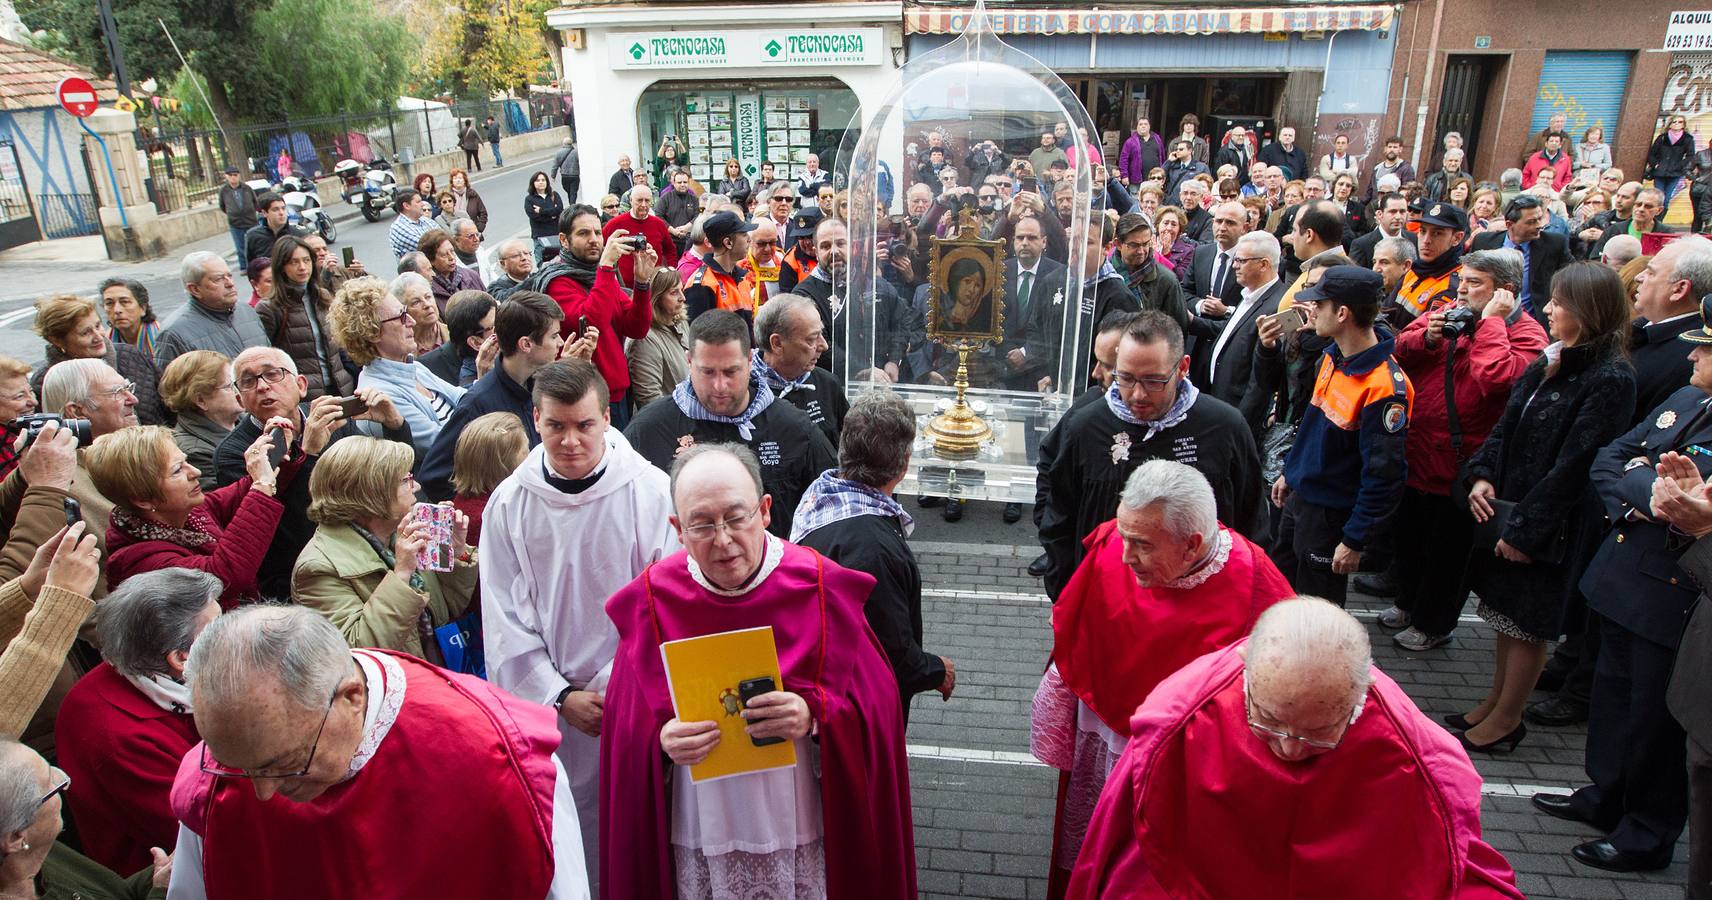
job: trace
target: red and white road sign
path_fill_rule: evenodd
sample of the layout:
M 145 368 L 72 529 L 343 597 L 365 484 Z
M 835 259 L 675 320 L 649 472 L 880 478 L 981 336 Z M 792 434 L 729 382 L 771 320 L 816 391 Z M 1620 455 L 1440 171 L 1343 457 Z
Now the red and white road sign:
M 91 115 L 98 108 L 99 103 L 95 88 L 88 80 L 75 76 L 63 78 L 57 87 L 57 94 L 63 108 L 76 117 L 85 118 Z

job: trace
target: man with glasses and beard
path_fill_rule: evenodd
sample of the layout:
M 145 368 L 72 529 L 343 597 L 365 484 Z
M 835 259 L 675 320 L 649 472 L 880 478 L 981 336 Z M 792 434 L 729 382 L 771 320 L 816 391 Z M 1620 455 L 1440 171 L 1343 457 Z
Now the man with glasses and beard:
M 1189 360 L 1183 349 L 1184 334 L 1171 317 L 1153 309 L 1141 313 L 1120 340 L 1112 384 L 1103 402 L 1089 403 L 1059 423 L 1053 447 L 1042 446 L 1043 472 L 1048 491 L 1037 504 L 1040 541 L 1048 556 L 1045 584 L 1048 595 L 1056 599 L 1083 557 L 1083 539 L 1111 517 L 1130 473 L 1148 459 L 1175 459 L 1191 464 L 1213 483 L 1218 519 L 1250 539 L 1264 539 L 1267 526 L 1258 453 L 1251 430 L 1235 407 L 1201 392 L 1188 378 Z

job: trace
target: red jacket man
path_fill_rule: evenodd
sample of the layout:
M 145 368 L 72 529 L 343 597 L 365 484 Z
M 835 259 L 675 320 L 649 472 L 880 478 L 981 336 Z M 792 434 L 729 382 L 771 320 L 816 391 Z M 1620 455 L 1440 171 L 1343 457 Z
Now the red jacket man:
M 586 211 L 575 215 L 560 238 L 565 247 L 560 259 L 542 270 L 546 293 L 562 308 L 561 335 L 568 343 L 579 337 L 582 320 L 600 332 L 592 361 L 607 383 L 615 409 L 620 409 L 631 382 L 624 350 L 624 338 L 641 339 L 648 335 L 653 315 L 650 283 L 661 259 L 652 248 L 638 256 L 624 235 L 610 241 L 601 237 L 598 215 L 585 206 L 579 208 Z M 627 297 L 619 282 L 626 265 L 635 279 L 633 292 Z M 609 233 L 613 224 L 631 220 L 628 216 L 618 216 L 606 225 Z
M 643 234 L 659 258 L 659 263 L 674 268 L 679 260 L 679 250 L 666 222 L 651 213 L 654 198 L 652 190 L 645 185 L 637 185 L 630 191 L 630 211 L 613 217 L 602 229 L 602 237 L 609 241 L 617 231 L 622 231 L 630 235 Z M 633 261 L 628 256 L 618 259 L 617 269 L 623 283 L 626 287 L 636 287 L 638 282 L 633 271 Z M 647 287 L 644 280 L 640 286 Z

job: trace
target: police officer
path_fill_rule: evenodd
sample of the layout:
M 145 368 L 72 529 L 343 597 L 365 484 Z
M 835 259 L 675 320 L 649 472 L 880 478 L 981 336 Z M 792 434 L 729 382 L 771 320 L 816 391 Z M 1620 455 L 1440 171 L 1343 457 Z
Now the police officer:
M 1630 431 L 1601 450 L 1591 469 L 1591 479 L 1613 524 L 1579 584 L 1598 620 L 1600 645 L 1591 693 L 1585 767 L 1592 783 L 1569 795 L 1535 794 L 1533 804 L 1549 814 L 1593 825 L 1608 837 L 1574 846 L 1571 854 L 1585 865 L 1615 871 L 1658 869 L 1668 865 L 1687 817 L 1686 733 L 1667 708 L 1666 697 L 1673 660 L 1698 591 L 1676 563 L 1692 541 L 1656 519 L 1652 505 L 1655 468 L 1664 453 L 1674 451 L 1690 460 L 1704 477 L 1712 471 L 1712 333 L 1712 295 L 1701 302 L 1701 325 L 1678 336 L 1692 346 L 1693 373 L 1689 385 L 1674 392 Z
M 742 220 L 736 213 L 726 210 L 711 215 L 703 223 L 703 232 L 710 248 L 701 265 L 685 283 L 684 296 L 687 317 L 692 320 L 709 309 L 720 309 L 736 313 L 751 322 L 755 308 L 753 285 L 742 266 L 749 252 L 749 233 L 758 227 L 756 222 Z
M 779 276 L 779 293 L 794 293 L 797 285 L 807 280 L 816 268 L 817 258 L 814 240 L 817 228 L 825 214 L 821 209 L 810 207 L 796 212 L 789 221 L 786 237 L 786 241 L 790 246 L 784 255 Z
M 1318 283 L 1299 291 L 1295 301 L 1311 313 L 1314 333 L 1331 341 L 1321 358 L 1312 395 L 1279 479 L 1272 485 L 1272 502 L 1283 509 L 1281 526 L 1270 555 L 1298 592 L 1322 597 L 1342 606 L 1346 599 L 1348 576 L 1362 568 L 1383 569 L 1390 529 L 1405 486 L 1405 443 L 1414 390 L 1393 354 L 1393 338 L 1380 338 L 1373 329 L 1384 293 L 1382 275 L 1353 265 L 1329 267 Z

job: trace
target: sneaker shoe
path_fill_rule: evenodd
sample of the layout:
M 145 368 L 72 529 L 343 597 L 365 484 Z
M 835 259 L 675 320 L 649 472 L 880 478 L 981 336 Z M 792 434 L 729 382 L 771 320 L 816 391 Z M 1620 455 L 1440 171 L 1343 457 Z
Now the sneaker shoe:
M 1392 629 L 1401 629 L 1409 627 L 1411 623 L 1411 614 L 1394 605 L 1378 614 L 1377 620 L 1382 627 Z
M 1450 635 L 1429 635 L 1412 626 L 1393 636 L 1394 643 L 1404 649 L 1416 652 L 1422 652 L 1446 645 L 1451 641 Z

